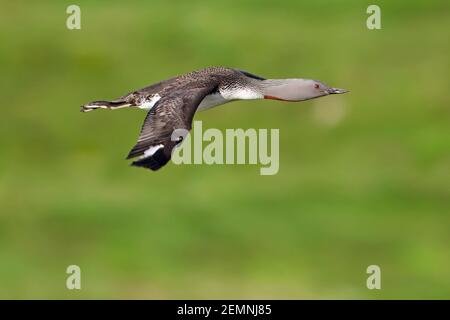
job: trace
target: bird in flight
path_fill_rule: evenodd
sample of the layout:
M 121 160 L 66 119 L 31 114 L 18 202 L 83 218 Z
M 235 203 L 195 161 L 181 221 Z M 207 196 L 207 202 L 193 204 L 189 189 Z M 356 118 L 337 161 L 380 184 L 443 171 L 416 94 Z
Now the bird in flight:
M 165 165 L 171 158 L 172 149 L 182 142 L 183 136 L 173 140 L 172 133 L 178 129 L 190 131 L 194 115 L 197 110 L 205 110 L 236 100 L 269 99 L 296 102 L 317 98 L 333 94 L 341 94 L 349 91 L 331 87 L 319 81 L 308 79 L 267 79 L 238 69 L 222 67 L 209 67 L 159 82 L 130 93 L 111 101 L 94 101 L 81 106 L 81 112 L 88 112 L 99 109 L 140 108 L 148 111 L 137 142 L 128 155 L 127 159 L 138 158 L 131 165 L 157 170 Z

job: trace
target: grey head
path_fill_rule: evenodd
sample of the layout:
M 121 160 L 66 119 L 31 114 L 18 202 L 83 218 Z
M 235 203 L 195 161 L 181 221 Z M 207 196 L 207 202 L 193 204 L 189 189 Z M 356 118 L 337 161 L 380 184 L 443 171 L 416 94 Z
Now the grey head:
M 316 98 L 333 94 L 342 94 L 348 92 L 348 90 L 331 87 L 318 80 L 306 79 L 268 79 L 260 82 L 260 86 L 265 99 L 271 99 L 287 101 L 302 101 Z

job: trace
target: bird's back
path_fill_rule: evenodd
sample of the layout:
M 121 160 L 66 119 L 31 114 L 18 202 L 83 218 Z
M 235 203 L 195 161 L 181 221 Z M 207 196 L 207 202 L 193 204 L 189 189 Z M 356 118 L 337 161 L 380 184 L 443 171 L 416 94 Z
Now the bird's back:
M 240 72 L 232 68 L 220 67 L 208 67 L 203 69 L 197 70 L 168 79 L 131 92 L 117 99 L 129 102 L 135 102 L 136 98 L 140 98 L 157 94 L 163 96 L 181 90 L 194 89 L 209 86 L 212 81 L 219 83 L 225 78 L 229 78 L 237 75 Z

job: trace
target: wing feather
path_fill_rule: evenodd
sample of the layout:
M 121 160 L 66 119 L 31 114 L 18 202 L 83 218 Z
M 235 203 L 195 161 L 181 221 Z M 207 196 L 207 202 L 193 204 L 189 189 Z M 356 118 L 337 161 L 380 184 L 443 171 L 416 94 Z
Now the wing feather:
M 213 90 L 212 86 L 200 88 L 193 88 L 175 91 L 159 100 L 156 104 L 148 113 L 144 121 L 137 143 L 130 152 L 127 157 L 128 159 L 140 156 L 132 165 L 148 167 L 154 170 L 158 169 L 170 160 L 172 150 L 179 141 L 172 141 L 171 137 L 174 130 L 181 129 L 190 130 L 192 125 L 193 118 L 199 104 L 207 94 Z M 156 160 L 147 158 L 157 158 L 160 166 L 151 164 Z M 146 152 L 150 150 L 155 150 L 154 154 Z

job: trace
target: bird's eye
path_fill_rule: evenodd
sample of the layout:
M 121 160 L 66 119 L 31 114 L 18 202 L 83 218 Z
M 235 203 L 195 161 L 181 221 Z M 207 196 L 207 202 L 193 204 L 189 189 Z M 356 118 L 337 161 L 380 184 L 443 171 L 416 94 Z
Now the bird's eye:
M 314 86 L 315 89 L 319 89 L 320 85 L 319 87 L 319 84 L 316 83 Z

